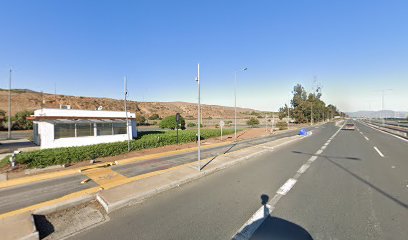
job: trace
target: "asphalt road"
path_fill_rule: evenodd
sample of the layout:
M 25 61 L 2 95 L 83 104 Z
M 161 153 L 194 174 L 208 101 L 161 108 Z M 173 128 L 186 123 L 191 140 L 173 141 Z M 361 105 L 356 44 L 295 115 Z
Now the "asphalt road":
M 180 187 L 160 194 L 141 203 L 112 213 L 108 222 L 75 235 L 72 239 L 230 239 L 253 215 L 259 209 L 263 208 L 261 200 L 267 199 L 273 207 L 272 212 L 254 233 L 251 239 L 407 239 L 408 205 L 408 142 L 404 141 L 357 123 L 357 131 L 340 130 L 331 123 L 313 130 L 313 135 L 302 140 L 252 158 L 247 161 Z M 294 178 L 298 179 L 291 189 L 286 186 L 287 181 Z M 303 173 L 299 174 L 300 168 L 311 161 L 315 159 Z M 274 197 L 281 194 L 280 198 Z
M 39 203 L 57 198 L 79 191 L 97 186 L 92 180 L 86 184 L 79 183 L 89 177 L 79 174 L 63 178 L 48 180 L 11 188 L 0 189 L 0 214 L 15 210 Z M 135 176 L 149 172 L 165 169 L 186 163 L 196 161 L 196 152 L 192 152 L 173 156 L 138 162 L 133 164 L 114 166 L 112 169 L 127 177 Z M 213 157 L 226 152 L 231 152 L 253 145 L 259 144 L 276 139 L 295 135 L 299 132 L 297 130 L 257 139 L 241 141 L 235 144 L 202 150 L 202 159 Z

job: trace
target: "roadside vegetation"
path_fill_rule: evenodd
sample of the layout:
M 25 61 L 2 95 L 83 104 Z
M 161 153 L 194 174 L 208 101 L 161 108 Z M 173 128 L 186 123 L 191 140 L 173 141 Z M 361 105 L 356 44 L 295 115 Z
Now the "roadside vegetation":
M 33 129 L 33 122 L 29 120 L 25 119 L 28 117 L 34 114 L 34 113 L 35 112 L 26 110 L 24 111 L 18 112 L 13 116 L 11 118 L 11 122 L 12 122 L 11 126 L 12 130 L 28 130 Z M 0 110 L 0 116 L 3 120 L 3 122 L 0 121 L 0 130 L 3 130 L 7 128 L 8 117 L 5 111 L 1 109 Z
M 69 164 L 103 157 L 114 156 L 128 152 L 126 140 L 123 142 L 109 143 L 86 146 L 50 149 L 46 149 L 30 152 L 25 152 L 21 153 L 16 156 L 16 161 L 20 164 L 26 165 L 30 168 L 41 168 L 53 165 Z M 176 144 L 177 140 L 176 131 L 168 131 L 162 132 L 157 132 L 141 133 L 139 138 L 130 142 L 130 150 L 135 151 L 145 149 L 161 147 L 163 146 Z M 179 143 L 184 143 L 195 142 L 197 139 L 196 130 L 185 130 L 183 131 L 179 131 Z M 220 136 L 220 130 L 214 129 L 203 129 L 201 132 L 201 139 L 206 139 Z M 233 134 L 233 129 L 227 129 L 223 131 L 223 135 Z
M 176 117 L 174 114 L 163 119 L 160 123 L 160 128 L 165 129 L 171 129 L 173 130 L 177 128 L 180 129 L 185 129 L 185 120 L 181 115 L 180 118 L 180 123 L 178 127 L 177 124 Z
M 246 122 L 248 126 L 253 127 L 258 126 L 260 124 L 260 120 L 259 122 L 258 118 L 252 117 Z
M 0 160 L 0 168 L 2 168 L 10 164 L 9 160 L 11 155 L 8 155 L 6 156 L 1 159 Z
M 326 107 L 326 103 L 321 99 L 322 94 L 320 88 L 317 89 L 316 92 L 308 93 L 301 84 L 297 84 L 293 89 L 292 93 L 293 97 L 291 101 L 291 106 L 285 105 L 279 109 L 279 118 L 282 119 L 288 116 L 288 111 L 290 118 L 294 119 L 296 123 L 309 123 L 312 118 L 314 122 L 321 121 L 325 119 L 332 118 L 336 116 L 344 116 L 344 114 L 338 110 L 336 106 L 329 104 Z

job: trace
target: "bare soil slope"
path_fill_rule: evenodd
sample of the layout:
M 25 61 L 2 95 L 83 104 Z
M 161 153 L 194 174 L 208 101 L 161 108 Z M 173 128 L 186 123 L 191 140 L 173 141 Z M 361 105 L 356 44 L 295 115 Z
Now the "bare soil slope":
M 13 90 L 12 93 L 12 116 L 17 112 L 25 110 L 35 110 L 42 107 L 51 108 L 59 108 L 60 105 L 71 105 L 71 108 L 75 109 L 94 110 L 101 106 L 102 106 L 104 110 L 119 111 L 124 111 L 123 100 L 107 98 L 85 97 L 49 94 L 45 93 L 44 94 L 29 90 Z M 195 118 L 197 117 L 197 104 L 184 102 L 139 102 L 129 101 L 128 106 L 131 112 L 135 112 L 144 116 L 147 118 L 153 114 L 157 114 L 161 117 L 172 115 L 178 112 L 188 119 Z M 202 105 L 202 110 L 203 118 L 230 118 L 234 116 L 234 109 L 235 108 L 215 105 Z M 0 88 L 0 109 L 7 111 L 8 107 L 8 91 Z M 247 117 L 251 111 L 260 112 L 255 110 L 246 108 L 238 108 L 238 117 L 240 118 Z

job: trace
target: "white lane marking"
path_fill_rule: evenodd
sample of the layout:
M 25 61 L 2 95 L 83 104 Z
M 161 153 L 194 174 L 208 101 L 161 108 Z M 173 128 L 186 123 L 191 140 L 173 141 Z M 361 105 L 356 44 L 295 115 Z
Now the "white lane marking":
M 313 156 L 306 162 L 314 162 L 317 158 L 317 156 Z
M 306 163 L 302 165 L 297 172 L 298 173 L 302 174 L 303 173 L 310 167 L 310 164 Z
M 291 178 L 289 179 L 284 183 L 286 184 L 283 184 L 277 192 L 277 194 L 284 195 L 286 195 L 291 189 L 295 184 L 298 181 L 295 179 Z
M 365 136 L 364 137 L 368 142 L 369 140 L 369 138 Z
M 407 142 L 408 142 L 408 139 L 403 138 L 401 137 L 387 132 L 373 127 L 369 125 L 364 122 L 359 122 L 364 125 L 365 125 L 365 126 L 377 131 L 384 133 L 399 139 L 404 141 Z
M 320 155 L 323 151 L 324 150 L 320 149 L 315 153 L 318 155 Z
M 327 142 L 323 145 L 326 146 L 331 142 Z
M 321 149 L 322 150 L 326 149 L 327 146 L 322 146 Z
M 272 209 L 270 205 L 269 204 L 265 204 L 256 211 L 254 215 L 250 218 L 232 239 L 237 240 L 245 240 L 250 239 L 250 238 L 256 230 L 268 216 L 272 213 Z
M 384 157 L 383 153 L 375 146 L 374 147 L 374 148 L 381 157 Z
M 249 240 L 253 234 L 263 222 L 272 212 L 274 210 L 275 206 L 280 199 L 282 197 L 290 191 L 297 181 L 297 180 L 301 175 L 303 173 L 311 166 L 309 165 L 319 157 L 314 155 L 308 159 L 308 160 L 296 173 L 293 178 L 288 179 L 280 188 L 270 202 L 266 204 L 257 210 L 253 216 L 242 226 L 232 238 L 232 239 L 237 240 Z M 331 138 L 332 139 L 338 134 L 344 125 L 339 128 L 336 132 Z M 322 147 L 316 154 L 321 150 L 321 152 Z

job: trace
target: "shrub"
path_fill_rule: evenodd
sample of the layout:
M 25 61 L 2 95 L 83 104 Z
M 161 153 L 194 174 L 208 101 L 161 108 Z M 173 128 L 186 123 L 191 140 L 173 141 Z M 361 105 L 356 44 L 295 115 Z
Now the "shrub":
M 160 116 L 157 114 L 153 114 L 147 119 L 152 120 L 160 120 Z
M 253 127 L 257 125 L 259 125 L 259 123 L 260 123 L 258 119 L 254 117 L 252 117 L 246 122 L 248 126 Z
M 177 125 L 176 117 L 177 116 L 173 115 L 165 118 L 161 121 L 159 127 L 165 129 L 163 128 L 174 129 L 172 130 L 176 129 Z M 177 127 L 180 129 L 185 129 L 185 121 L 183 117 L 181 115 L 180 117 L 180 126 Z
M 277 122 L 276 125 L 276 127 L 280 128 L 278 129 L 280 130 L 284 130 L 288 128 L 288 124 L 285 122 L 279 121 L 281 122 Z
M 197 124 L 193 122 L 189 122 L 187 125 L 187 127 L 196 127 L 197 125 Z
M 16 155 L 16 161 L 20 164 L 26 164 L 30 167 L 38 167 L 40 168 L 53 165 L 72 163 L 103 157 L 113 156 L 125 153 L 127 152 L 127 141 L 122 142 L 108 143 L 87 146 L 47 149 L 29 152 L 24 152 Z M 157 132 L 149 134 L 141 134 L 139 138 L 130 142 L 131 151 L 160 147 L 167 145 L 176 144 L 177 138 L 176 131 L 166 131 L 165 133 Z M 197 134 L 196 130 L 179 131 L 179 143 L 196 142 Z M 216 129 L 206 129 L 201 131 L 201 139 L 206 139 L 220 136 L 220 131 Z M 232 129 L 227 129 L 222 132 L 226 135 L 234 133 Z
M 144 125 L 146 121 L 146 118 L 144 116 L 137 114 L 136 117 L 136 123 L 139 125 Z

